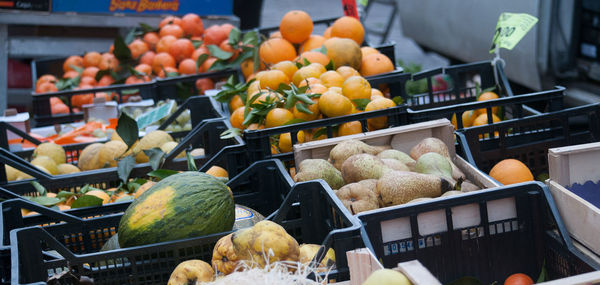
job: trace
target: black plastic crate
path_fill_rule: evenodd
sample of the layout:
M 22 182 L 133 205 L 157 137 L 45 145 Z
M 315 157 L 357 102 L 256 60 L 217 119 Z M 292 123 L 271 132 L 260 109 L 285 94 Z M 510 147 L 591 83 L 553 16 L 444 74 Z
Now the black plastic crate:
M 57 175 L 53 176 L 41 171 L 22 158 L 3 148 L 0 151 L 0 168 L 7 164 L 36 178 L 51 192 L 57 192 L 60 188 L 73 191 L 78 187 L 88 184 L 101 189 L 119 186 L 119 179 L 116 167 L 99 169 L 64 175 Z M 203 147 L 205 151 L 205 156 L 196 157 L 195 162 L 199 166 L 206 162 L 209 158 L 226 146 L 243 143 L 240 137 L 236 137 L 228 139 L 221 139 L 215 135 L 223 132 L 231 127 L 226 119 L 207 119 L 196 125 L 179 143 L 165 158 L 163 168 L 178 170 L 187 170 L 187 158 L 174 158 L 180 153 L 191 146 L 191 148 Z M 29 180 L 17 181 L 6 181 L 6 173 L 2 171 L 0 175 L 1 186 L 20 195 L 27 194 L 35 195 L 35 191 L 31 186 Z M 152 171 L 149 163 L 136 164 L 129 177 L 145 177 L 148 172 Z M 78 156 L 83 148 L 78 149 L 79 144 L 65 149 Z
M 7 190 L 0 188 L 0 199 L 8 199 L 0 204 L 0 231 L 2 243 L 0 247 L 0 258 L 10 256 L 10 230 L 41 225 L 45 228 L 59 224 L 80 224 L 88 220 L 92 220 L 113 215 L 121 215 L 132 202 L 125 202 L 108 204 L 100 207 L 92 207 L 73 209 L 60 212 L 20 198 L 19 196 Z M 260 209 L 264 215 L 273 213 L 282 203 L 292 187 L 293 182 L 279 161 L 273 160 L 265 160 L 252 165 L 227 183 L 233 193 L 236 203 L 249 206 L 255 209 Z M 10 259 L 0 259 L 0 272 L 7 271 L 1 276 L 10 276 Z M 25 209 L 38 212 L 39 215 L 22 217 L 20 209 Z M 105 238 L 100 242 L 106 242 Z
M 526 164 L 535 177 L 548 171 L 547 153 L 549 148 L 600 141 L 600 103 L 597 103 L 529 117 L 504 121 L 490 125 L 467 128 L 456 133 L 459 144 L 457 151 L 470 163 L 486 173 L 498 162 L 507 158 L 515 158 Z
M 493 87 L 497 88 L 493 91 L 501 97 L 512 96 L 513 94 L 501 63 L 499 62 L 494 65 L 491 61 L 476 62 L 437 68 L 424 71 L 413 74 L 412 79 L 414 81 L 424 79 L 427 83 L 427 92 L 420 94 L 411 94 L 406 97 L 406 102 L 411 110 L 420 110 L 458 104 L 475 101 L 477 88 L 476 89 L 475 78 L 479 76 L 480 89 L 483 90 Z M 434 90 L 433 81 L 436 76 L 442 76 L 446 74 L 449 78 L 449 86 L 442 90 Z
M 504 119 L 512 119 L 541 114 L 535 110 L 528 107 L 529 104 L 534 104 L 543 107 L 543 111 L 548 112 L 558 111 L 563 109 L 563 101 L 565 88 L 559 86 L 552 90 L 537 92 L 526 94 L 503 97 L 498 99 L 483 101 L 475 101 L 446 106 L 425 109 L 414 111 L 409 107 L 408 111 L 409 115 L 409 122 L 415 123 L 444 118 L 450 119 L 456 114 L 457 129 L 463 129 L 462 114 L 468 111 L 481 109 L 485 109 L 491 115 L 492 108 L 496 107 L 501 111 L 499 115 Z M 492 123 L 492 116 L 488 114 L 488 124 Z
M 473 276 L 485 284 L 491 284 L 495 281 L 502 283 L 509 275 L 516 273 L 524 273 L 536 280 L 544 264 L 550 280 L 598 270 L 600 266 L 574 247 L 559 215 L 553 199 L 547 187 L 540 182 L 530 182 L 493 189 L 472 192 L 459 196 L 449 197 L 443 200 L 385 208 L 375 212 L 359 214 L 358 218 L 362 223 L 361 234 L 367 247 L 371 249 L 386 268 L 393 268 L 397 263 L 417 259 L 426 267 L 444 284 L 462 277 Z M 439 232 L 420 234 L 426 220 L 419 221 L 425 217 L 437 216 L 444 224 Z M 382 232 L 382 228 L 387 229 L 392 224 L 401 224 L 409 230 L 402 237 L 398 228 L 393 234 L 386 230 L 385 241 Z M 466 218 L 474 218 L 471 224 L 458 225 Z M 506 210 L 512 207 L 514 212 L 508 211 L 506 215 L 498 215 L 499 210 Z M 551 226 L 553 221 L 557 226 L 557 231 Z
M 188 259 L 201 259 L 210 262 L 214 245 L 218 239 L 229 232 L 188 239 L 104 252 L 97 252 L 102 244 L 117 231 L 120 215 L 112 215 L 76 223 L 66 223 L 43 227 L 30 227 L 11 231 L 12 273 L 12 284 L 46 281 L 50 272 L 59 272 L 69 264 L 73 270 L 95 279 L 96 284 L 148 284 L 165 283 L 178 263 Z M 295 185 L 280 205 L 265 205 L 270 209 L 263 209 L 258 205 L 246 204 L 261 212 L 275 212 L 267 218 L 280 224 L 301 243 L 315 243 L 334 248 L 339 271 L 331 274 L 337 278 L 348 273 L 345 252 L 353 247 L 359 227 L 357 220 L 350 215 L 329 187 L 322 181 L 311 181 Z M 44 251 L 55 250 L 63 257 L 44 255 Z M 265 189 L 267 185 L 255 183 L 254 187 Z M 114 266 L 101 266 L 114 263 Z M 241 204 L 245 202 L 235 201 Z

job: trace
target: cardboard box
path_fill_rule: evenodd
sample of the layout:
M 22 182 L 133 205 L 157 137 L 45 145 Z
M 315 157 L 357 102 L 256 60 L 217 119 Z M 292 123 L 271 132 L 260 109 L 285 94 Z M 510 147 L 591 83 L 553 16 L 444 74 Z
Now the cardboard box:
M 576 240 L 591 250 L 596 254 L 600 254 L 600 230 L 597 225 L 600 225 L 600 209 L 571 191 L 565 188 L 577 183 L 582 184 L 588 181 L 598 182 L 600 176 L 600 143 L 591 143 L 579 145 L 555 148 L 548 150 L 548 154 L 549 172 L 550 178 L 547 182 L 568 231 Z

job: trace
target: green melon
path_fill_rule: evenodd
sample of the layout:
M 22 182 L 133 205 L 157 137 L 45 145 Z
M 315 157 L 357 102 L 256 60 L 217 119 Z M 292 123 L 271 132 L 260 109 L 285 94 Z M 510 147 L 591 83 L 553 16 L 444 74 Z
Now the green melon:
M 190 171 L 169 176 L 154 185 L 135 200 L 126 210 L 120 221 L 118 233 L 119 244 L 123 248 L 187 238 L 195 237 L 232 230 L 235 217 L 235 206 L 232 195 L 227 186 L 213 176 L 203 173 Z

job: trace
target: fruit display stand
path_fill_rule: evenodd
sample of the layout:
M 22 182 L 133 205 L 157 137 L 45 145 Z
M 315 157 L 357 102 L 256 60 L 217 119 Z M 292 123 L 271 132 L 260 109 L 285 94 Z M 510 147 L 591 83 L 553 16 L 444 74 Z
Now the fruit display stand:
M 467 128 L 456 132 L 457 140 L 459 144 L 459 153 L 470 163 L 482 171 L 488 173 L 495 164 L 504 159 L 514 158 L 524 163 L 531 171 L 534 177 L 548 173 L 548 166 L 547 157 L 549 148 L 600 141 L 600 104 L 592 104 L 518 119 L 514 119 L 483 126 Z
M 34 177 L 51 192 L 56 192 L 60 189 L 67 189 L 67 191 L 74 191 L 85 184 L 89 184 L 96 188 L 105 189 L 118 186 L 120 182 L 118 171 L 116 167 L 98 169 L 69 174 L 52 176 L 38 169 L 27 161 L 5 149 L 0 149 L 0 163 L 7 164 Z M 195 163 L 200 166 L 209 158 L 224 147 L 243 143 L 239 137 L 235 137 L 223 140 L 215 137 L 214 133 L 220 133 L 231 127 L 225 119 L 207 119 L 194 127 L 178 144 L 172 151 L 165 156 L 163 167 L 175 170 L 186 170 L 188 165 L 186 158 L 175 158 L 189 146 L 197 147 L 202 146 L 206 153 L 202 156 L 195 157 Z M 0 173 L 0 178 L 4 178 L 0 184 L 9 190 L 21 195 L 37 193 L 30 185 L 30 180 L 16 181 L 6 181 L 5 173 Z M 152 171 L 151 163 L 141 163 L 135 165 L 129 177 L 145 177 L 148 172 Z M 80 149 L 72 149 L 73 153 L 79 154 Z M 72 163 L 76 162 L 74 157 Z
M 120 215 L 112 215 L 76 223 L 66 223 L 44 227 L 29 227 L 11 231 L 12 273 L 12 284 L 46 281 L 50 274 L 61 272 L 66 266 L 79 274 L 94 278 L 96 284 L 131 283 L 165 283 L 174 267 L 182 261 L 195 258 L 210 261 L 214 244 L 224 233 L 129 248 L 98 252 L 99 247 L 118 230 Z M 260 212 L 269 213 L 276 210 L 268 219 L 281 225 L 299 242 L 323 244 L 327 248 L 333 248 L 337 252 L 338 270 L 344 268 L 345 253 L 349 248 L 349 233 L 355 234 L 359 226 L 339 201 L 333 198 L 333 193 L 323 182 L 315 181 L 294 185 L 280 207 L 273 205 L 263 205 L 269 208 L 264 208 L 248 203 Z M 264 190 L 263 180 L 246 186 Z M 43 253 L 49 250 L 55 250 L 60 256 L 49 257 Z M 65 236 L 81 237 L 81 239 L 64 239 Z M 260 202 L 261 198 L 253 201 Z
M 600 254 L 600 242 L 597 228 L 591 225 L 597 225 L 600 218 L 600 211 L 596 194 L 600 177 L 600 170 L 598 162 L 600 158 L 600 142 L 552 148 L 548 150 L 548 162 L 550 179 L 546 181 L 551 192 L 556 201 L 558 209 L 565 222 L 566 227 L 573 238 L 592 251 L 596 255 Z
M 539 114 L 541 113 L 527 106 L 534 103 L 537 107 L 542 107 L 544 111 L 549 112 L 562 110 L 565 87 L 556 87 L 556 89 L 519 95 L 501 97 L 497 99 L 482 101 L 476 101 L 457 104 L 414 111 L 409 106 L 409 121 L 413 123 L 426 121 L 443 118 L 451 118 L 455 120 L 457 130 L 465 128 L 463 120 L 463 113 L 471 111 L 486 110 L 487 114 L 495 114 L 505 119 L 514 119 Z M 491 115 L 487 116 L 487 124 L 497 123 Z M 496 108 L 499 112 L 493 112 Z
M 0 204 L 1 209 L 0 214 L 2 242 L 0 249 L 0 272 L 9 272 L 0 276 L 8 279 L 3 282 L 10 282 L 10 230 L 41 225 L 45 228 L 54 227 L 58 224 L 80 223 L 114 215 L 122 215 L 132 201 L 109 204 L 98 207 L 90 207 L 73 209 L 60 212 L 23 199 L 14 193 L 0 188 L 0 198 L 7 199 Z M 228 185 L 231 189 L 236 203 L 249 206 L 261 210 L 263 214 L 270 214 L 279 208 L 294 183 L 279 162 L 274 160 L 265 160 L 254 164 L 228 182 Z M 105 236 L 100 235 L 95 238 L 91 236 L 94 242 L 104 243 L 109 237 L 109 232 L 105 232 Z M 22 216 L 21 209 L 36 211 L 40 215 Z M 111 229 L 110 235 L 114 234 L 115 229 Z
M 394 149 L 409 153 L 411 148 L 423 139 L 433 137 L 442 140 L 447 146 L 451 160 L 462 170 L 468 180 L 472 181 L 477 186 L 481 188 L 492 188 L 500 185 L 488 176 L 471 165 L 464 159 L 456 154 L 454 146 L 453 126 L 446 118 L 437 120 L 403 126 L 369 132 L 342 137 L 333 138 L 319 141 L 308 142 L 294 146 L 294 159 L 297 168 L 302 161 L 306 159 L 328 159 L 330 151 L 340 142 L 351 139 L 363 141 L 369 145 L 376 146 L 390 146 Z
M 444 200 L 430 201 L 392 207 L 361 213 L 357 216 L 363 225 L 361 231 L 365 244 L 382 262 L 383 266 L 394 266 L 400 262 L 417 259 L 444 284 L 466 276 L 474 277 L 484 284 L 502 281 L 513 273 L 524 273 L 535 278 L 545 269 L 548 280 L 566 277 L 598 270 L 600 266 L 574 248 L 547 187 L 538 181 L 506 186 L 500 188 L 471 192 L 461 196 L 453 196 Z M 546 221 L 552 221 L 557 225 L 558 233 Z

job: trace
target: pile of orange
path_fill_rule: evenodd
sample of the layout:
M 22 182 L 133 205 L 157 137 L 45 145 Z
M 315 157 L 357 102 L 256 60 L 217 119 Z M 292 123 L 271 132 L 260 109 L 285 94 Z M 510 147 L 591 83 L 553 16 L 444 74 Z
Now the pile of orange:
M 371 87 L 368 81 L 358 73 L 358 71 L 348 66 L 344 66 L 328 71 L 321 63 L 313 63 L 299 68 L 291 61 L 283 61 L 273 65 L 272 69 L 258 72 L 255 76 L 256 80 L 249 84 L 246 97 L 253 102 L 243 102 L 242 96 L 236 95 L 230 100 L 229 105 L 231 113 L 230 122 L 234 128 L 251 130 L 269 128 L 285 125 L 293 121 L 310 121 L 325 118 L 337 117 L 365 111 L 371 111 L 394 107 L 397 105 L 379 90 Z M 279 84 L 293 84 L 297 86 L 307 86 L 305 94 L 319 94 L 319 96 L 310 96 L 313 104 L 297 103 L 290 108 L 285 109 L 286 95 L 276 91 Z M 242 124 L 248 115 L 245 107 L 254 104 L 268 104 L 272 103 L 273 107 L 260 122 L 247 125 Z M 362 132 L 362 127 L 359 121 L 342 124 L 338 127 L 336 135 L 343 136 Z M 291 134 L 281 134 L 275 141 L 275 149 L 281 152 L 291 151 Z M 319 135 L 317 130 L 298 132 L 296 140 L 302 142 L 326 138 L 325 134 Z M 387 127 L 387 117 L 369 119 L 367 123 L 370 131 Z M 298 104 L 302 104 L 310 113 L 302 111 Z M 366 106 L 359 104 L 362 100 Z
M 394 65 L 390 59 L 372 47 L 360 47 L 364 39 L 365 30 L 360 21 L 352 17 L 345 16 L 338 19 L 321 35 L 313 34 L 313 22 L 311 18 L 305 11 L 293 10 L 286 13 L 281 20 L 279 30 L 271 34 L 269 39 L 261 43 L 259 50 L 259 55 L 261 63 L 260 69 L 273 66 L 282 61 L 289 61 L 302 63 L 306 60 L 311 63 L 319 63 L 325 67 L 331 60 L 336 68 L 343 66 L 351 66 L 363 76 L 370 76 L 395 70 Z M 247 60 L 242 65 L 242 72 L 247 79 L 254 78 L 252 60 Z M 321 47 L 326 47 L 326 51 Z
M 232 49 L 227 43 L 230 31 L 234 28 L 231 24 L 215 25 L 205 29 L 202 20 L 198 15 L 191 13 L 180 18 L 172 16 L 165 17 L 160 23 L 156 32 L 147 32 L 127 45 L 136 64 L 133 68 L 139 73 L 125 79 L 125 84 L 136 84 L 150 81 L 152 77 L 166 77 L 165 73 L 184 74 L 193 74 L 207 71 L 217 58 L 211 57 L 207 45 L 216 45 L 227 51 Z M 111 46 L 110 52 L 102 53 L 91 51 L 82 56 L 73 55 L 64 60 L 62 78 L 80 78 L 78 89 L 85 89 L 111 85 L 117 80 L 108 73 L 97 80 L 96 76 L 99 71 L 104 70 L 118 71 L 122 68 L 114 54 L 114 47 Z M 56 85 L 58 79 L 52 75 L 43 75 L 37 80 L 35 92 L 40 93 L 59 91 Z M 76 112 L 85 104 L 90 104 L 94 98 L 93 94 L 74 95 L 71 99 L 71 104 Z M 60 99 L 52 100 L 52 114 L 69 113 L 67 105 Z M 203 90 L 213 88 L 214 82 L 205 79 L 195 85 L 201 86 Z M 201 66 L 196 67 L 196 60 L 203 54 L 210 55 Z M 97 93 L 96 97 L 102 96 L 112 101 L 113 97 L 103 93 Z M 195 49 L 193 41 L 203 41 L 203 44 Z

